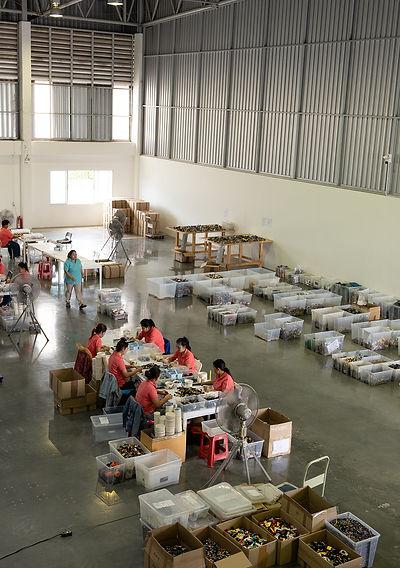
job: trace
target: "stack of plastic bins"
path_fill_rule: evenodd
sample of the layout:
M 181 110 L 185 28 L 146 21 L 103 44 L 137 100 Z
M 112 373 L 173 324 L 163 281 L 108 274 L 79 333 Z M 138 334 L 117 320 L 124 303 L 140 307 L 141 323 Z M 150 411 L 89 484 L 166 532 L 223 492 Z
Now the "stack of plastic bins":
M 254 324 L 254 335 L 268 342 L 271 341 L 279 340 L 281 330 L 279 326 L 278 326 L 272 321 L 270 322 L 263 322 Z
M 140 518 L 153 529 L 155 529 L 178 522 L 184 526 L 187 526 L 190 513 L 190 507 L 177 496 L 172 494 L 168 489 L 161 489 L 148 494 L 143 494 L 138 496 L 140 505 Z
M 242 291 L 236 291 L 232 292 L 231 299 L 232 297 L 232 303 L 237 304 L 248 306 L 250 305 L 252 297 L 252 294 L 241 290 Z
M 333 534 L 357 553 L 362 556 L 362 568 L 371 568 L 373 565 L 375 555 L 380 535 L 378 532 L 350 512 L 346 512 L 338 515 L 336 518 L 326 522 L 326 529 Z M 370 538 L 356 541 L 351 539 L 332 524 L 337 519 L 351 519 L 360 523 L 367 529 L 369 530 L 372 535 Z
M 368 366 L 360 368 L 360 381 L 364 382 L 370 386 L 375 386 L 386 383 L 392 380 L 393 369 L 388 368 L 383 364 L 375 364 L 370 367 Z
M 175 296 L 178 297 L 191 296 L 193 292 L 193 288 L 194 282 L 200 279 L 204 275 L 200 274 L 190 274 L 186 275 L 182 275 L 172 276 L 171 279 L 174 282 L 176 282 L 176 289 Z M 176 280 L 182 280 L 179 282 Z
M 220 519 L 227 519 L 235 517 L 245 515 L 252 511 L 253 507 L 252 503 L 240 493 L 234 489 L 229 483 L 223 482 L 209 488 L 201 490 L 197 492 L 203 500 L 208 503 L 213 513 Z
M 219 311 L 228 309 L 234 307 L 234 304 L 225 304 L 224 306 L 218 305 L 211 305 L 207 306 L 207 311 L 208 319 L 217 320 L 217 315 Z
M 365 347 L 374 351 L 385 349 L 389 347 L 392 331 L 390 327 L 378 326 L 370 326 L 372 327 L 362 329 L 362 343 Z
M 238 450 L 236 457 L 244 462 L 246 454 L 248 459 L 256 457 L 260 458 L 261 456 L 264 443 L 264 440 L 248 429 L 247 436 L 253 441 L 248 443 L 245 452 Z M 228 440 L 230 446 L 234 445 L 237 441 L 235 437 L 228 433 Z
M 109 453 L 104 455 L 96 457 L 97 468 L 98 472 L 98 477 L 104 484 L 109 485 L 114 485 L 120 483 L 124 480 L 124 475 L 125 465 L 119 457 L 111 453 Z M 112 466 L 106 465 L 111 463 L 116 461 L 117 465 Z
M 375 355 L 365 356 L 361 361 L 357 361 L 349 364 L 349 368 L 350 370 L 349 374 L 355 379 L 360 380 L 360 375 L 361 369 L 376 364 L 387 363 L 391 359 L 375 354 Z
M 124 438 L 116 439 L 109 441 L 109 450 L 122 461 L 120 462 L 125 464 L 125 478 L 128 479 L 132 478 L 134 474 L 136 461 L 140 455 L 133 457 L 125 457 L 118 448 L 121 448 L 121 446 L 128 445 L 136 446 L 138 453 L 142 451 L 142 456 L 151 452 L 136 438 L 134 437 Z
M 344 304 L 345 303 L 351 303 L 350 300 L 350 296 L 362 288 L 361 284 L 357 286 L 353 286 L 342 284 L 336 283 L 338 284 L 334 284 L 332 288 L 332 292 L 336 293 L 342 296 Z
M 256 319 L 257 311 L 249 307 L 244 307 L 239 308 L 238 312 L 237 321 L 238 324 L 254 324 Z
M 179 479 L 182 462 L 181 458 L 168 449 L 164 449 L 138 457 L 135 462 L 136 476 L 137 482 L 143 485 L 147 491 L 153 491 L 160 488 L 179 483 Z
M 158 278 L 148 278 L 147 281 L 148 293 L 160 299 L 170 298 L 174 298 L 176 293 L 176 283 L 167 277 L 162 277 Z
M 304 322 L 302 319 L 291 316 L 287 320 L 282 323 L 281 328 L 280 335 L 280 339 L 286 341 L 297 338 L 301 336 Z
M 365 349 L 361 349 L 357 351 L 345 352 L 340 352 L 332 355 L 333 364 L 334 368 L 341 372 L 345 374 L 349 374 L 350 370 L 350 364 L 353 363 L 362 361 L 366 357 L 374 355 L 373 351 Z
M 312 334 L 308 334 L 304 336 L 305 340 L 305 347 L 325 356 L 331 355 L 334 353 L 340 352 L 342 350 L 344 338 L 345 336 L 334 331 L 327 331 Z

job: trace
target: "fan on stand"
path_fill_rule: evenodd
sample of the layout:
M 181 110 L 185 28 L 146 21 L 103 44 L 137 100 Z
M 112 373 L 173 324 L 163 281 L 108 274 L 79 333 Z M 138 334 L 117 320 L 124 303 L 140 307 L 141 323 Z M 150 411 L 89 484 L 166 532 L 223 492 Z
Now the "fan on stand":
M 126 218 L 122 211 L 116 211 L 113 217 L 108 226 L 109 237 L 103 246 L 101 250 L 103 250 L 111 238 L 111 251 L 109 256 L 109 260 L 114 260 L 117 255 L 118 246 L 120 245 L 125 255 L 127 263 L 132 264 L 122 241 L 123 237 Z
M 236 384 L 234 390 L 228 393 L 222 398 L 219 406 L 217 406 L 216 421 L 220 428 L 225 432 L 237 438 L 227 457 L 216 471 L 209 481 L 205 486 L 210 486 L 214 484 L 220 475 L 229 465 L 238 452 L 243 455 L 247 480 L 247 484 L 251 484 L 248 462 L 248 458 L 249 454 L 254 457 L 255 461 L 270 482 L 270 477 L 256 454 L 247 442 L 247 429 L 253 424 L 257 417 L 258 405 L 258 396 L 256 392 L 250 385 L 244 384 Z
M 42 332 L 48 341 L 49 341 L 35 314 L 34 303 L 38 297 L 41 289 L 38 281 L 28 274 L 21 274 L 16 276 L 10 286 L 10 292 L 12 296 L 15 296 L 19 304 L 23 305 L 23 311 L 8 334 L 10 336 L 13 332 L 22 330 L 29 327 L 37 334 Z
M 10 226 L 13 227 L 15 222 L 15 216 L 13 212 L 10 210 L 4 209 L 0 211 L 0 222 L 1 222 L 6 219 L 10 222 Z

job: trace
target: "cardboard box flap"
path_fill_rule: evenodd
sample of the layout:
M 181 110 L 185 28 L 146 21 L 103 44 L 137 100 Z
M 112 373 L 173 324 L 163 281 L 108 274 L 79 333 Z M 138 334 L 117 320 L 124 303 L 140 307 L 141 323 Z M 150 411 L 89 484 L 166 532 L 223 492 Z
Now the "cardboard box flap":
M 152 530 L 149 534 L 146 543 L 146 552 L 152 565 L 162 568 L 168 566 L 191 568 L 204 568 L 205 564 L 203 553 L 203 547 L 200 541 L 179 523 L 176 523 L 170 526 Z M 171 556 L 166 550 L 163 545 L 172 545 L 177 543 L 181 544 L 187 548 L 188 552 L 176 557 Z
M 298 503 L 306 512 L 310 513 L 315 516 L 315 515 L 333 507 L 334 505 L 331 504 L 325 499 L 319 495 L 308 486 L 298 490 L 290 491 L 286 495 Z
M 250 568 L 252 565 L 244 553 L 241 551 L 229 557 L 215 562 L 214 565 L 219 568 Z
M 271 408 L 264 408 L 258 410 L 257 414 L 257 418 L 270 425 L 277 425 L 292 422 L 289 418 L 282 414 L 276 411 Z

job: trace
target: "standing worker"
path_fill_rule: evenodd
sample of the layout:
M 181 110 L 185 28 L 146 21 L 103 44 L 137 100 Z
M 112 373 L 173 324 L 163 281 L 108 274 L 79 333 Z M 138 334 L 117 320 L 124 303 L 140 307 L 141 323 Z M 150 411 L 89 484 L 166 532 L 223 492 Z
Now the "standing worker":
M 80 311 L 87 307 L 83 302 L 82 295 L 82 283 L 83 271 L 81 261 L 77 258 L 77 254 L 75 250 L 71 250 L 68 254 L 67 259 L 64 265 L 64 271 L 65 275 L 64 279 L 65 283 L 65 288 L 66 308 L 71 308 L 70 301 L 73 288 L 75 291 L 75 295 L 78 301 Z
M 14 241 L 16 237 L 9 229 L 9 220 L 6 219 L 2 221 L 2 227 L 0 230 L 0 237 L 1 247 L 8 249 L 10 259 L 16 258 L 20 258 L 20 248 L 19 244 Z

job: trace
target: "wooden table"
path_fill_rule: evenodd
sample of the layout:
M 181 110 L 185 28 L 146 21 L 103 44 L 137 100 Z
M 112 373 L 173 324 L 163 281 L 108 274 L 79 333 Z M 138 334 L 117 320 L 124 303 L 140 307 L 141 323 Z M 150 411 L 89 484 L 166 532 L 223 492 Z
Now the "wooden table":
M 271 244 L 273 240 L 262 237 L 257 237 L 257 239 L 247 242 L 231 242 L 232 237 L 248 237 L 252 235 L 240 234 L 242 235 L 233 235 L 224 240 L 217 242 L 212 237 L 208 237 L 206 242 L 207 246 L 207 263 L 225 267 L 229 270 L 233 267 L 241 267 L 253 265 L 260 267 L 262 266 L 263 258 L 263 247 L 265 243 Z M 245 255 L 243 251 L 243 246 L 249 246 L 252 245 L 258 245 L 258 260 Z M 232 247 L 238 247 L 237 253 L 232 251 Z
M 203 255 L 207 254 L 208 247 L 207 240 L 210 233 L 219 233 L 223 236 L 225 236 L 226 230 L 218 224 L 216 229 L 212 230 L 209 229 L 210 225 L 196 225 L 196 230 L 192 230 L 193 226 L 183 226 L 179 229 L 176 227 L 167 227 L 167 229 L 175 233 L 175 247 L 172 251 L 181 255 L 185 262 L 194 262 L 196 255 L 202 254 Z M 199 235 L 203 235 L 203 240 L 200 242 L 197 240 Z M 187 243 L 189 234 L 191 237 L 191 242 Z

